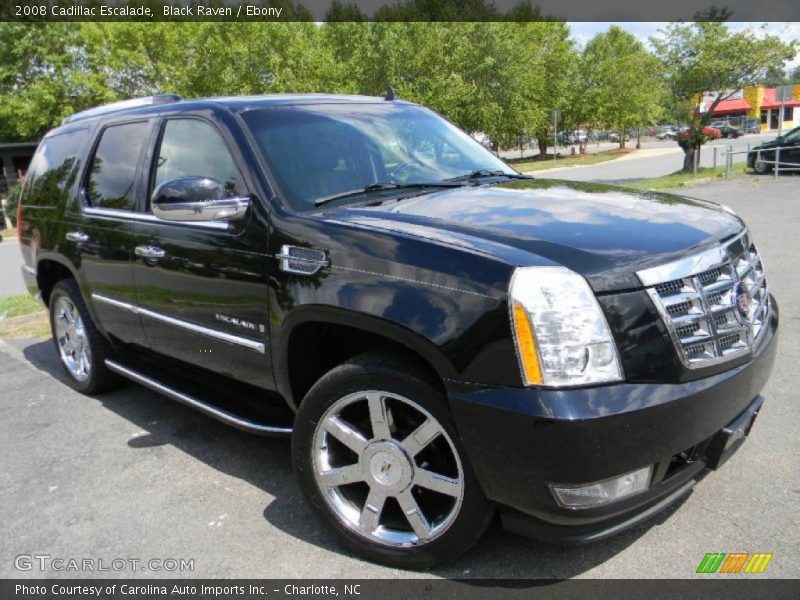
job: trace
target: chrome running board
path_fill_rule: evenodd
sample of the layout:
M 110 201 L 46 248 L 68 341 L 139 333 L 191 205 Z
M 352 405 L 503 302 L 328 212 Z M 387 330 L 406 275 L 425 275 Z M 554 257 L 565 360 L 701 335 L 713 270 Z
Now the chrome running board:
M 147 376 L 122 365 L 112 360 L 106 359 L 105 364 L 110 370 L 139 384 L 149 388 L 171 399 L 195 409 L 226 424 L 244 431 L 261 435 L 276 436 L 286 436 L 292 433 L 292 427 L 269 426 L 246 419 L 202 401 L 163 384 Z

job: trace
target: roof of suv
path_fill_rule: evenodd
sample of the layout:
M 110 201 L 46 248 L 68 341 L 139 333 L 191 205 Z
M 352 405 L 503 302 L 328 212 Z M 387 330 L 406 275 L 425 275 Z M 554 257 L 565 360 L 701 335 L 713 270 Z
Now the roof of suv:
M 330 104 L 379 104 L 390 101 L 382 97 L 358 95 L 308 93 L 304 94 L 287 94 L 209 97 L 189 99 L 183 99 L 173 94 L 131 99 L 95 107 L 76 113 L 64 119 L 59 127 L 54 128 L 45 137 L 69 128 L 74 124 L 91 121 L 107 117 L 117 117 L 158 112 L 168 107 L 195 109 L 205 106 L 221 106 L 237 112 L 269 106 L 311 105 Z M 396 99 L 391 102 L 402 104 L 410 103 Z

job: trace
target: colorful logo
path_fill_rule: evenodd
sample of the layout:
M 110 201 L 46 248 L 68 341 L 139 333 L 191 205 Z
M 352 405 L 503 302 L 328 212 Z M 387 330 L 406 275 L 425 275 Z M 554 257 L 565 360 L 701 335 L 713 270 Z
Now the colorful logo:
M 763 573 L 773 556 L 773 553 L 754 553 L 741 552 L 737 553 L 706 553 L 698 567 L 696 572 L 705 574 L 724 573 L 730 574 L 749 573 Z

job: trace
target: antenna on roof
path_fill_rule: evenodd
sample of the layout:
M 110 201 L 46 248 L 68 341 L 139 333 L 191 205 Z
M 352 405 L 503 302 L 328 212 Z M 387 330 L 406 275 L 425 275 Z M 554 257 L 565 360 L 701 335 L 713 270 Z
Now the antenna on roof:
M 387 89 L 386 94 L 384 98 L 387 101 L 393 101 L 396 99 L 396 95 L 394 90 L 390 83 L 388 86 L 387 84 Z

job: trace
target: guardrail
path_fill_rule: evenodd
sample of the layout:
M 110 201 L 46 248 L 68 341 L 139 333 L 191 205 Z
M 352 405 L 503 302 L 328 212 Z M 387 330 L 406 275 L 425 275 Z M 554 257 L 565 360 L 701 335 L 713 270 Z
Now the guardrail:
M 748 149 L 741 151 L 733 152 L 733 146 L 729 145 L 726 152 L 722 154 L 725 158 L 725 177 L 730 179 L 733 165 L 733 155 L 742 154 L 748 155 L 752 152 L 756 152 L 756 161 L 760 161 L 769 165 L 773 165 L 773 175 L 776 179 L 779 175 L 780 171 L 800 171 L 800 163 L 781 162 L 780 157 L 781 150 L 797 149 L 797 146 L 785 146 L 766 149 L 751 150 L 748 143 Z M 761 153 L 774 153 L 774 160 L 762 159 Z M 714 165 L 716 168 L 716 147 L 714 150 Z

